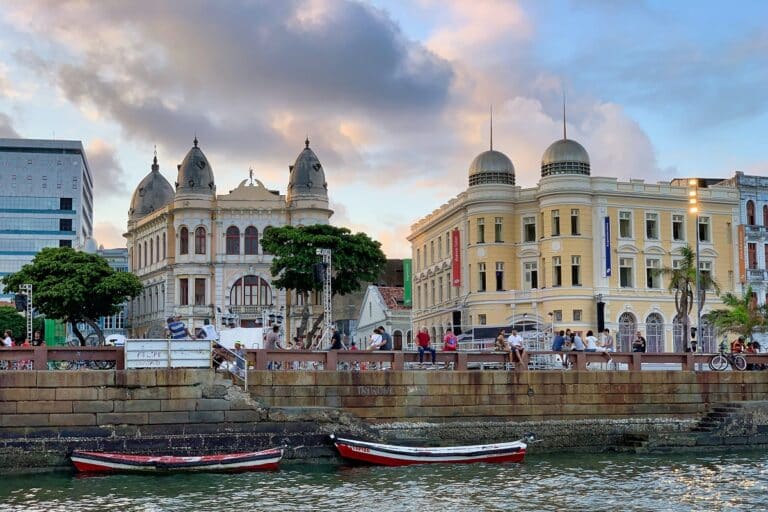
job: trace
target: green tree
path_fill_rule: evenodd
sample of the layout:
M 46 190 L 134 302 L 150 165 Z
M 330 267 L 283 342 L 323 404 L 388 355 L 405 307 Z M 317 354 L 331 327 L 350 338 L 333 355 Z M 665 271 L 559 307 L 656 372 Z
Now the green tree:
M 322 290 L 322 284 L 314 279 L 313 267 L 319 260 L 316 249 L 321 248 L 332 249 L 332 293 L 342 295 L 359 290 L 362 282 L 373 282 L 379 277 L 387 260 L 381 249 L 381 244 L 362 233 L 353 233 L 347 228 L 319 224 L 299 227 L 291 226 L 272 228 L 265 231 L 261 243 L 265 252 L 275 255 L 271 267 L 274 285 L 279 288 L 293 290 L 303 295 L 305 304 L 299 333 L 305 332 L 309 318 L 308 293 L 314 290 Z M 323 317 L 319 315 L 307 337 L 310 342 Z
M 13 337 L 24 337 L 26 330 L 26 322 L 23 315 L 16 311 L 15 307 L 4 306 L 0 306 L 0 335 L 6 330 L 11 330 L 13 334 Z
M 752 337 L 754 332 L 764 330 L 766 326 L 766 306 L 757 306 L 757 301 L 752 295 L 752 289 L 750 286 L 743 296 L 739 297 L 731 293 L 727 293 L 721 296 L 722 301 L 728 309 L 717 309 L 707 314 L 707 320 L 721 332 L 732 332 L 744 337 L 749 341 Z
M 683 326 L 683 348 L 687 353 L 690 349 L 690 314 L 694 305 L 694 291 L 696 287 L 696 253 L 687 245 L 681 249 L 681 258 L 677 267 L 660 269 L 659 273 L 667 276 L 670 280 L 668 289 L 675 294 L 676 320 Z M 701 288 L 699 292 L 700 300 L 698 307 L 698 311 L 702 310 L 706 300 L 707 290 L 713 289 L 719 296 L 720 290 L 718 283 L 712 279 L 709 274 L 699 272 Z
M 97 322 L 98 317 L 115 314 L 125 301 L 138 295 L 144 287 L 137 277 L 131 273 L 114 271 L 105 259 L 100 256 L 77 251 L 66 247 L 60 248 L 45 248 L 39 252 L 31 263 L 23 266 L 18 272 L 7 275 L 2 279 L 7 290 L 16 291 L 21 284 L 30 283 L 33 287 L 33 301 L 35 308 L 50 318 L 56 318 L 70 323 L 81 345 L 85 345 L 85 338 L 76 326 L 78 322 L 86 323 L 98 334 L 100 344 L 104 342 L 104 335 Z

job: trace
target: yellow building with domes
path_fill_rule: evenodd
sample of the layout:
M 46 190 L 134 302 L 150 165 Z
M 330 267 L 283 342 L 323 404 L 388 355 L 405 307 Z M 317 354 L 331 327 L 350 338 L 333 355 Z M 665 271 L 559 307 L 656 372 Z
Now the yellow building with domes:
M 432 338 L 441 338 L 447 328 L 460 328 L 463 332 L 480 327 L 523 327 L 543 333 L 551 329 L 597 330 L 599 322 L 616 334 L 618 349 L 629 350 L 634 333 L 639 329 L 647 339 L 648 351 L 682 351 L 682 332 L 677 320 L 673 294 L 668 291 L 669 281 L 656 270 L 675 267 L 681 258 L 680 250 L 688 244 L 695 249 L 697 229 L 700 237 L 700 271 L 712 274 L 724 292 L 736 290 L 734 273 L 737 260 L 738 191 L 729 187 L 712 186 L 698 189 L 699 222 L 688 210 L 689 190 L 686 186 L 593 176 L 588 153 L 578 142 L 566 138 L 550 144 L 542 156 L 540 181 L 535 188 L 515 186 L 515 168 L 509 157 L 491 148 L 477 156 L 470 165 L 467 189 L 412 225 L 408 238 L 412 246 L 413 272 L 413 328 L 427 327 Z M 704 349 L 715 347 L 713 329 L 702 325 Z M 719 300 L 710 293 L 703 313 L 717 307 Z

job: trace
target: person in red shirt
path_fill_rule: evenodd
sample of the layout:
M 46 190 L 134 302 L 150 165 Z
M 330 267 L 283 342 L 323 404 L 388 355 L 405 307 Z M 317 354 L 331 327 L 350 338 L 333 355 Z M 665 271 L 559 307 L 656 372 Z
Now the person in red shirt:
M 453 333 L 452 329 L 448 328 L 445 335 L 443 339 L 444 344 L 443 351 L 457 351 L 457 338 Z
M 424 355 L 425 351 L 429 351 L 431 353 L 432 361 L 433 366 L 436 362 L 436 350 L 430 346 L 430 337 L 427 331 L 427 327 L 422 327 L 416 337 L 418 346 L 419 358 L 419 365 L 423 364 Z

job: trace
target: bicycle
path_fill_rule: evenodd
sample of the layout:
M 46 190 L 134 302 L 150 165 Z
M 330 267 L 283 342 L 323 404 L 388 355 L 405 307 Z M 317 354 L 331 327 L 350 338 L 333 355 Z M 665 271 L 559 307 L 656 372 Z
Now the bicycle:
M 709 362 L 709 367 L 714 371 L 722 371 L 726 370 L 729 364 L 734 370 L 743 371 L 746 369 L 747 365 L 746 359 L 738 353 L 729 353 L 722 350 L 720 352 L 712 357 Z

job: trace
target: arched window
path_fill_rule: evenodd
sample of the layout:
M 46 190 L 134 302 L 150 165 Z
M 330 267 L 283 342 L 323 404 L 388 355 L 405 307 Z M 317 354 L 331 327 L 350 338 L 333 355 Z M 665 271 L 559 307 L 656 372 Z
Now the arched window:
M 166 235 L 164 232 L 162 235 L 162 259 L 165 260 L 167 256 L 166 249 Z
M 635 317 L 632 313 L 626 312 L 619 317 L 619 329 L 617 335 L 617 346 L 621 352 L 631 352 L 631 345 L 635 335 L 637 326 L 637 321 Z
M 398 330 L 395 330 L 392 335 L 393 339 L 393 349 L 396 350 L 403 350 L 403 335 L 402 331 Z
M 238 255 L 240 252 L 240 234 L 239 229 L 235 226 L 230 226 L 226 232 L 226 255 Z
M 157 235 L 155 240 L 156 250 L 156 254 L 155 261 L 158 262 L 160 261 L 160 239 L 159 235 Z
M 764 205 L 763 208 L 763 226 L 768 226 L 768 205 Z
M 189 232 L 187 227 L 181 227 L 179 236 L 180 240 L 179 247 L 179 254 L 185 255 L 189 253 Z
M 262 235 L 266 235 L 268 231 L 268 230 L 272 229 L 272 226 L 266 226 L 263 231 Z M 261 249 L 263 254 L 269 254 L 268 251 L 264 250 L 263 246 Z
M 198 227 L 195 231 L 195 254 L 206 254 L 206 231 L 204 227 Z
M 657 313 L 651 313 L 646 320 L 646 342 L 647 352 L 664 352 L 664 326 L 662 317 Z
M 245 251 L 244 251 L 246 255 L 253 255 L 258 254 L 258 243 L 259 239 L 258 234 L 258 230 L 254 226 L 250 226 L 245 229 Z
M 149 243 L 149 259 L 147 262 L 148 265 L 154 263 L 154 243 L 153 239 L 150 238 Z
M 246 275 L 235 282 L 230 291 L 230 305 L 268 305 L 273 303 L 271 288 L 269 284 L 263 279 L 257 276 L 251 275 Z
M 747 218 L 747 224 L 750 225 L 755 225 L 755 206 L 754 201 L 750 200 L 748 201 L 747 202 L 746 208 Z

